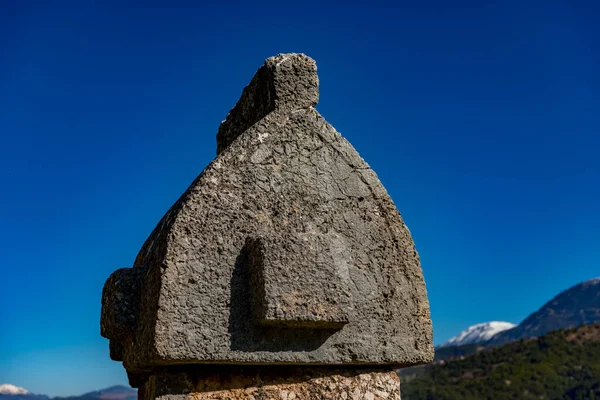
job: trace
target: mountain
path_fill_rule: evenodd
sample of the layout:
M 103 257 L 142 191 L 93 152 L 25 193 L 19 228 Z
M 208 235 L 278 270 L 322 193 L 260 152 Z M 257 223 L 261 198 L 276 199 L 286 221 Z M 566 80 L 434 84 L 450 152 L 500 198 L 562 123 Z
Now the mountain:
M 34 394 L 23 388 L 10 384 L 0 384 L 0 400 L 47 400 L 50 398 L 47 396 Z
M 128 387 L 122 386 L 114 386 L 101 390 L 89 392 L 78 396 L 58 397 L 50 398 L 50 396 L 33 394 L 25 389 L 9 384 L 0 385 L 0 400 L 137 400 L 137 391 Z
M 51 398 L 47 397 L 49 396 L 30 393 L 26 393 L 12 394 L 0 393 L 0 400 L 48 400 Z
M 20 395 L 29 394 L 29 393 L 26 389 L 10 384 L 1 384 L 0 387 L 0 394 L 5 395 Z
M 477 331 L 486 332 L 486 329 L 480 328 L 483 324 L 474 325 L 448 341 L 436 347 L 434 363 L 442 363 L 451 360 L 463 359 L 472 354 L 489 351 L 495 347 L 521 339 L 534 338 L 552 330 L 572 328 L 585 324 L 600 323 L 600 277 L 575 285 L 556 296 L 539 310 L 529 316 L 519 325 L 495 334 L 486 342 L 482 336 L 479 342 L 460 344 L 463 339 L 468 343 L 468 338 L 475 337 L 478 341 Z M 407 382 L 424 374 L 430 366 L 416 366 L 397 370 L 402 381 Z
M 476 344 L 485 343 L 495 335 L 503 331 L 516 327 L 516 325 L 508 322 L 493 321 L 491 322 L 482 323 L 471 326 L 454 337 L 439 346 L 439 348 L 453 346 L 460 346 L 470 344 Z
M 467 400 L 492 399 L 496 400 L 511 399 L 554 399 L 558 400 L 577 399 L 600 399 L 600 324 L 583 326 L 575 329 L 554 331 L 534 339 L 525 339 L 461 358 L 432 364 L 415 373 L 412 379 L 403 379 L 402 388 L 402 400 Z
M 89 392 L 78 396 L 60 397 L 56 397 L 51 400 L 137 400 L 137 391 L 131 388 L 123 386 L 113 386 L 108 388 L 96 391 Z
M 525 338 L 537 337 L 553 330 L 571 328 L 586 324 L 600 323 L 600 277 L 576 285 L 560 293 L 541 308 L 529 316 L 517 326 L 494 335 L 488 343 L 490 345 L 499 345 Z

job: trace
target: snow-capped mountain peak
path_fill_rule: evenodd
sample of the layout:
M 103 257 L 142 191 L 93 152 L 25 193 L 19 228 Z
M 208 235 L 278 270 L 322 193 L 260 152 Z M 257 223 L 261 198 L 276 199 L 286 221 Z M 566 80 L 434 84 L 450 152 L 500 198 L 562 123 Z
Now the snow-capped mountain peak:
M 25 389 L 11 384 L 0 384 L 0 394 L 9 395 L 17 395 L 26 394 L 30 393 Z
M 456 346 L 468 344 L 477 344 L 486 342 L 498 333 L 515 327 L 516 325 L 508 322 L 496 321 L 492 321 L 490 322 L 482 323 L 471 326 L 446 342 L 438 346 L 439 347 Z

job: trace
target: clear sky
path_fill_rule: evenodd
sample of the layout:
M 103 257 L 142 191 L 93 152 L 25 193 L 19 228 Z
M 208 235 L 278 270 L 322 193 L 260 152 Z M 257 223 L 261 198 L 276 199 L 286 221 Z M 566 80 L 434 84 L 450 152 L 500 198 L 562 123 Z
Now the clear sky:
M 3 285 L 0 294 L 0 383 L 9 382 L 39 393 L 67 395 L 127 382 L 121 365 L 108 359 L 108 342 L 99 335 L 100 298 L 104 280 L 117 268 L 131 266 L 139 248 L 163 214 L 214 157 L 216 129 L 264 59 L 281 52 L 303 52 L 317 60 L 321 84 L 321 100 L 317 109 L 350 141 L 380 177 L 408 224 L 419 251 L 429 294 L 436 344 L 472 324 L 492 320 L 520 321 L 564 288 L 600 275 L 600 9 L 597 2 L 553 1 L 395 2 L 395 7 L 374 1 L 354 5 L 317 2 L 212 2 L 219 5 L 143 2 L 74 0 L 70 1 L 5 1 L 0 4 L 0 243 Z

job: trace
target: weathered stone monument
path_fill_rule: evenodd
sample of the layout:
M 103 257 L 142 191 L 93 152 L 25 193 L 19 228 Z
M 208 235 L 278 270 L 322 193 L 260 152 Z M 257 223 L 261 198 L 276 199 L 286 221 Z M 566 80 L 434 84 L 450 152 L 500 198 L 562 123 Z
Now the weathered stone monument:
M 400 397 L 400 384 L 394 368 L 430 362 L 433 358 L 432 331 L 428 302 L 419 258 L 406 225 L 376 175 L 344 138 L 314 109 L 319 95 L 315 61 L 302 54 L 280 54 L 265 61 L 217 131 L 217 156 L 160 221 L 140 251 L 132 268 L 117 269 L 108 279 L 103 290 L 101 333 L 110 340 L 110 358 L 124 363 L 132 386 L 139 388 L 140 399 L 172 399 L 190 396 L 199 399 L 392 399 Z

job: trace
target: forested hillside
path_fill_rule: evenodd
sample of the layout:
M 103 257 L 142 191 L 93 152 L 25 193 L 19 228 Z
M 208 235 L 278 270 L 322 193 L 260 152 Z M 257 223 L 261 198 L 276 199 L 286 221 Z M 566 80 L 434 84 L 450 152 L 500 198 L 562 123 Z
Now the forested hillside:
M 471 355 L 464 358 L 432 364 L 419 372 L 419 376 L 402 384 L 402 400 L 426 399 L 431 400 L 460 400 L 544 399 L 600 399 L 600 324 L 595 324 L 574 329 L 554 331 L 536 339 L 525 339 L 497 348 Z

